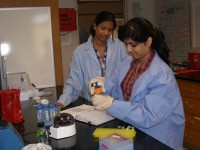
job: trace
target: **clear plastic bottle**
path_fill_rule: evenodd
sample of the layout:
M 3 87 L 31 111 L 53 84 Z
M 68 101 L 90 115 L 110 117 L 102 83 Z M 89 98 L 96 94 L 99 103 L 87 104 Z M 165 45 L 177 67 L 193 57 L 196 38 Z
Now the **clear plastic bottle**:
M 49 135 L 48 137 L 48 132 L 45 127 L 44 124 L 44 122 L 39 122 L 37 125 L 38 128 L 36 136 L 37 136 L 37 140 L 39 144 L 40 143 L 48 144 L 48 139 Z
M 55 112 L 55 105 L 53 104 L 49 104 L 49 110 L 50 120 L 51 126 L 54 122 Z
M 43 122 L 44 121 L 43 118 L 43 109 L 41 105 L 37 105 L 36 109 L 37 111 L 37 122 Z
M 51 125 L 49 112 L 49 108 L 48 105 L 42 105 L 43 109 L 43 116 L 44 122 L 44 126 L 47 126 Z

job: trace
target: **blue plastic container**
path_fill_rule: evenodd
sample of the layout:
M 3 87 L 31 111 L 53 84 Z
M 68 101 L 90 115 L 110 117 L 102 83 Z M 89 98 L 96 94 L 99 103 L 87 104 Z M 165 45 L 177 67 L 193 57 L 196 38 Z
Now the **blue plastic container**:
M 22 138 L 21 136 L 12 125 L 13 124 L 9 123 L 8 122 L 4 120 L 0 120 L 0 147 L 1 147 L 0 149 L 5 150 L 20 150 L 24 147 L 24 143 Z

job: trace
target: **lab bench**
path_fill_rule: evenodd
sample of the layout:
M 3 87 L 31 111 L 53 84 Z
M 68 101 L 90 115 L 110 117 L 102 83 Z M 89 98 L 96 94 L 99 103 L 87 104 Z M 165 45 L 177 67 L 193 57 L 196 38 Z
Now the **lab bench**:
M 49 144 L 52 146 L 53 150 L 65 149 L 70 150 L 98 150 L 99 148 L 99 140 L 93 137 L 93 133 L 96 128 L 116 128 L 119 126 L 126 126 L 124 127 L 130 126 L 130 125 L 117 119 L 114 119 L 114 120 L 99 126 L 95 126 L 77 121 L 75 122 L 76 124 L 76 131 L 77 131 L 76 135 L 75 135 L 71 137 L 58 140 L 52 139 L 54 138 L 49 138 Z M 33 105 L 33 101 L 31 100 L 26 100 L 28 101 L 23 101 L 21 102 L 22 108 L 22 112 L 25 120 L 23 124 L 24 128 L 23 138 L 25 143 L 28 144 L 35 143 L 37 142 L 36 135 L 37 128 L 36 123 L 36 111 Z M 171 148 L 143 132 L 135 128 L 136 132 L 136 135 L 134 139 L 134 150 L 150 150 L 148 149 L 157 150 L 171 150 Z M 78 100 L 68 106 L 67 108 L 78 106 L 82 104 L 89 104 L 88 101 L 81 97 L 79 97 Z M 49 97 L 45 97 L 51 101 L 49 102 L 55 102 L 57 99 Z M 59 93 L 58 95 L 60 95 L 60 90 L 63 88 L 59 88 L 58 92 L 56 89 L 52 90 L 56 93 Z

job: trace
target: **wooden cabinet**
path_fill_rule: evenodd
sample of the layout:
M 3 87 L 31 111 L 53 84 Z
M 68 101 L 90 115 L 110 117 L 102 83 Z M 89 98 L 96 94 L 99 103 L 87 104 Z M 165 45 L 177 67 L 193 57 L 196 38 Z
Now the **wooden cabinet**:
M 177 79 L 177 80 L 182 98 L 183 102 L 184 109 L 186 120 L 184 138 L 184 143 L 193 147 L 196 149 L 200 149 L 200 108 L 200 82 L 195 82 L 187 80 Z

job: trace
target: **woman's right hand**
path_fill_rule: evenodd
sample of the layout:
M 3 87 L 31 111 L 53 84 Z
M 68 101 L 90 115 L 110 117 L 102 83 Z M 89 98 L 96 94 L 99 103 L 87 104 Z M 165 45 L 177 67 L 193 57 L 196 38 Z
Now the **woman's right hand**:
M 57 103 L 58 107 L 62 108 L 60 109 L 64 108 L 64 105 L 62 103 L 58 102 Z

